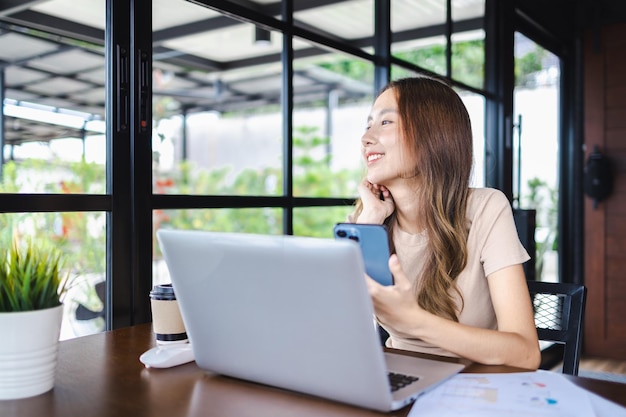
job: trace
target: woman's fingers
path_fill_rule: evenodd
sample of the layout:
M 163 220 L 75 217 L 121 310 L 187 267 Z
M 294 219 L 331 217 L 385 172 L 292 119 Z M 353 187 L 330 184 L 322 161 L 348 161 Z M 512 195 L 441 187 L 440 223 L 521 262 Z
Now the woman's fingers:
M 394 285 L 398 287 L 403 289 L 411 286 L 410 282 L 408 279 L 401 266 L 398 258 L 396 254 L 392 254 L 389 259 L 388 265 L 394 279 Z
M 381 224 L 388 216 L 392 214 L 395 207 L 391 194 L 386 187 L 371 183 L 365 179 L 359 184 L 358 190 L 363 206 L 363 210 L 359 217 L 358 221 L 364 223 L 374 223 Z

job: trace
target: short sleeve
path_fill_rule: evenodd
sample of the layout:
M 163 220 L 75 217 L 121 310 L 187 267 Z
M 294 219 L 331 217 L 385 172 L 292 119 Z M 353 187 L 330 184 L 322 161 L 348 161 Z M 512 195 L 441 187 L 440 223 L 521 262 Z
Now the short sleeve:
M 493 189 L 474 189 L 473 193 L 471 225 L 469 238 L 476 243 L 475 249 L 479 250 L 480 256 L 480 261 L 483 266 L 485 277 L 503 268 L 517 264 L 522 264 L 530 259 L 530 257 L 520 241 L 515 224 L 511 206 L 507 198 L 501 191 Z

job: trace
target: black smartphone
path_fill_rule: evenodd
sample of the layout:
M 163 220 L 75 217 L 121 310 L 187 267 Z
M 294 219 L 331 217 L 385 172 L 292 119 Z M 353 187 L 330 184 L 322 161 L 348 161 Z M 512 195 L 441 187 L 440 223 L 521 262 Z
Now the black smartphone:
M 390 252 L 387 229 L 385 225 L 373 224 L 337 223 L 333 230 L 335 239 L 349 239 L 358 243 L 360 247 L 366 271 L 369 276 L 378 282 L 383 285 L 393 285 L 393 277 L 389 269 L 388 264 Z

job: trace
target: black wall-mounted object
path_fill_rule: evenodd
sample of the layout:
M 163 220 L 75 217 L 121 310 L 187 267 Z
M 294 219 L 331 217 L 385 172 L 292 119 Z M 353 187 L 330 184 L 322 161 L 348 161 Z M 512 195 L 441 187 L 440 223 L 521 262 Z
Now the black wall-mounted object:
M 594 146 L 593 152 L 589 156 L 586 162 L 584 173 L 584 193 L 593 200 L 593 208 L 596 209 L 599 202 L 604 200 L 612 193 L 613 187 L 613 176 L 610 159 L 600 151 L 598 147 Z

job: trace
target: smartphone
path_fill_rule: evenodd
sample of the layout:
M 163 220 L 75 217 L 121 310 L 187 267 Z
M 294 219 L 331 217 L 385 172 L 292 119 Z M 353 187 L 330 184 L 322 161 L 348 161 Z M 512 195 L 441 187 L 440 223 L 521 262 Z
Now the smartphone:
M 360 247 L 366 271 L 369 276 L 378 282 L 383 285 L 393 285 L 393 277 L 389 269 L 388 264 L 390 252 L 387 229 L 385 225 L 373 224 L 338 223 L 334 227 L 333 231 L 335 239 L 349 239 L 358 243 Z

